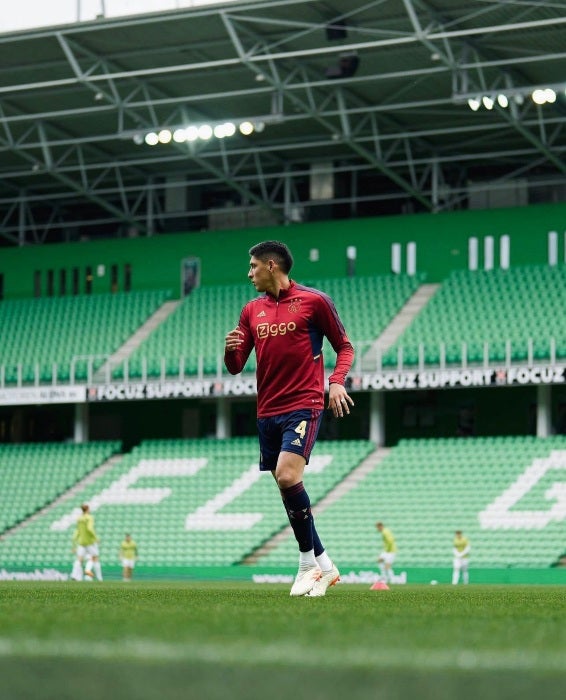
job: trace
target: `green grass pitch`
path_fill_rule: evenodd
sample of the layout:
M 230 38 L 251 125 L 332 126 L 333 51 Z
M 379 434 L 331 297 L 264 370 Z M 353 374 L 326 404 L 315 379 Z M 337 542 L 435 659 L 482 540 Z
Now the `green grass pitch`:
M 207 700 L 305 698 L 312 700 L 336 698 L 404 700 L 429 698 L 453 700 L 524 698 L 539 700 L 564 697 L 566 685 L 566 590 L 557 586 L 397 586 L 388 591 L 372 591 L 360 585 L 339 585 L 323 599 L 289 598 L 287 586 L 232 583 L 0 583 L 0 699 L 5 700 L 70 700 L 202 698 Z

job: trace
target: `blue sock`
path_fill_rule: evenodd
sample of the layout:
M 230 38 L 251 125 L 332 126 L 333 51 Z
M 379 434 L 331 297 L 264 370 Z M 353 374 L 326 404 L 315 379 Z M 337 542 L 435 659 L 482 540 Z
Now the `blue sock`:
M 313 545 L 314 549 L 314 553 L 315 557 L 317 557 L 324 552 L 324 548 L 322 544 L 318 534 L 314 523 L 314 519 L 312 519 Z M 312 518 L 312 514 L 311 517 Z
M 303 552 L 309 551 L 314 548 L 313 534 L 313 523 L 310 505 L 310 500 L 307 493 L 304 488 L 303 482 L 301 482 L 285 489 L 281 489 L 281 494 L 294 534 L 299 546 L 299 550 Z

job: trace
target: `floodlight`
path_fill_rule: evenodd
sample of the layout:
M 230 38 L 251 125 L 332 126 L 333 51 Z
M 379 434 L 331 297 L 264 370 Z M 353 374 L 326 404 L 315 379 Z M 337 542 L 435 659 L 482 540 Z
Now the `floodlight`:
M 195 126 L 190 126 L 185 129 L 186 135 L 186 140 L 190 142 L 193 142 L 197 140 L 199 136 L 199 129 Z
M 154 146 L 158 144 L 159 140 L 158 135 L 154 132 L 149 132 L 145 137 L 145 142 L 147 145 Z
M 208 140 L 212 137 L 213 133 L 213 130 L 211 126 L 207 124 L 204 124 L 198 128 L 198 137 L 202 140 Z
M 554 90 L 550 88 L 548 88 L 544 90 L 544 91 L 546 98 L 546 102 L 549 103 L 554 103 L 556 100 L 556 94 Z
M 179 128 L 174 131 L 173 136 L 173 140 L 177 143 L 183 143 L 187 140 L 187 136 L 186 131 L 184 128 Z
M 171 131 L 168 129 L 163 129 L 159 132 L 158 137 L 158 139 L 160 143 L 165 144 L 170 143 L 172 136 Z
M 230 137 L 234 135 L 236 130 L 236 129 L 235 125 L 231 122 L 227 122 L 223 125 L 224 129 L 225 136 Z
M 497 98 L 497 101 L 500 107 L 504 108 L 508 108 L 509 101 L 507 96 L 503 94 L 499 94 Z
M 242 135 L 247 136 L 252 134 L 254 130 L 254 126 L 252 122 L 248 121 L 244 121 L 246 122 L 242 122 L 239 126 L 239 130 Z
M 481 103 L 479 98 L 469 98 L 468 100 L 468 104 L 471 110 L 473 111 L 477 111 L 480 107 Z
M 489 110 L 493 109 L 494 105 L 494 100 L 490 97 L 486 95 L 482 97 L 482 102 L 485 108 Z

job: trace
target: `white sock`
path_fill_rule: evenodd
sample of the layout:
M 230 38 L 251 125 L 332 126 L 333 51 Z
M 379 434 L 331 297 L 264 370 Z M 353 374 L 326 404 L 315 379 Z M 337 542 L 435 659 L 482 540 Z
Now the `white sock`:
M 93 562 L 93 566 L 96 577 L 96 578 L 100 581 L 104 580 L 102 579 L 101 566 L 100 561 Z
M 79 560 L 75 560 L 73 564 L 71 576 L 74 580 L 81 581 L 83 580 L 83 574 L 81 562 Z
M 333 564 L 331 560 L 325 550 L 321 554 L 315 557 L 316 561 L 323 572 L 329 571 L 333 568 Z
M 310 568 L 316 566 L 317 562 L 314 555 L 314 548 L 306 552 L 299 551 L 299 568 Z
M 85 567 L 85 572 L 88 573 L 92 572 L 93 566 L 94 563 L 92 559 L 89 559 Z

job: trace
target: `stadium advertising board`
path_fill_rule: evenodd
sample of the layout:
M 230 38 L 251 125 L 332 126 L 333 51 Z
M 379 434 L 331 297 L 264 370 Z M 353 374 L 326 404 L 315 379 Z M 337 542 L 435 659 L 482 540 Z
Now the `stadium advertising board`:
M 110 384 L 88 387 L 87 398 L 88 402 L 107 401 L 118 401 L 164 399 L 200 398 L 222 396 L 254 396 L 256 392 L 256 383 L 255 378 L 231 378 L 215 380 L 209 379 L 177 381 L 145 382 Z
M 44 387 L 20 387 L 8 388 L 4 387 L 0 388 L 0 405 L 22 405 L 47 404 L 84 403 L 86 399 L 86 387 L 73 385 L 52 385 Z
M 243 397 L 256 395 L 256 377 L 225 377 L 227 378 L 111 383 L 90 386 L 57 384 L 43 387 L 0 387 L 0 405 L 63 404 L 67 403 L 106 402 L 163 399 L 181 399 L 221 397 Z M 471 368 L 386 371 L 354 374 L 348 380 L 348 389 L 353 392 L 415 390 L 550 385 L 566 384 L 566 366 L 541 365 L 532 367 L 520 366 L 505 368 Z
M 506 368 L 479 368 L 433 369 L 418 371 L 376 372 L 353 377 L 351 387 L 352 391 L 378 391 L 456 388 L 543 385 L 562 384 L 566 382 L 566 368 L 562 366 L 550 366 L 522 367 L 518 366 Z
M 354 375 L 348 380 L 348 388 L 352 391 L 379 391 L 466 388 L 508 386 L 549 385 L 566 383 L 566 366 L 538 366 L 530 367 L 454 369 L 413 371 L 406 370 L 369 373 Z M 256 396 L 256 378 L 241 378 L 202 379 L 198 380 L 124 383 L 98 385 L 89 387 L 87 393 L 88 402 L 219 397 L 229 397 Z

